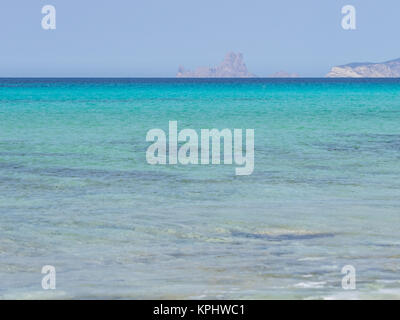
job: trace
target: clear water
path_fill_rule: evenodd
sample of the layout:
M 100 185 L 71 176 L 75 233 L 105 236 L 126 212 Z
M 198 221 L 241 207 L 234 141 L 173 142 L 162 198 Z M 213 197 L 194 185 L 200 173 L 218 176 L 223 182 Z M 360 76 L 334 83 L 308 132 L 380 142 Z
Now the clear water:
M 321 79 L 271 80 L 79 79 L 1 79 L 0 84 L 0 298 L 239 298 L 400 298 L 400 80 L 333 80 Z M 145 140 L 147 131 L 154 128 L 168 129 L 168 120 L 177 120 L 179 129 L 226 128 L 255 128 L 255 170 L 251 176 L 234 176 L 234 165 L 186 166 L 179 165 L 151 166 L 146 163 L 145 152 L 149 144 Z M 42 265 L 54 265 L 57 272 L 57 289 L 52 291 L 41 290 Z M 357 290 L 349 291 L 341 289 L 342 267 L 351 264 L 357 269 Z

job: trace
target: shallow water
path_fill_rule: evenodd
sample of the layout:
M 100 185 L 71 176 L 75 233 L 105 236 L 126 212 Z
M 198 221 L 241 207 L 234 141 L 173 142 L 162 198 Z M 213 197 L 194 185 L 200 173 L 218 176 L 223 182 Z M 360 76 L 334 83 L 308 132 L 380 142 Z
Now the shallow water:
M 256 298 L 400 298 L 400 80 L 339 80 L 317 79 L 277 80 L 73 79 L 2 79 L 0 85 L 0 298 Z M 251 176 L 235 176 L 235 165 L 182 165 L 150 166 L 145 159 L 147 130 L 155 128 L 167 129 L 169 120 L 178 120 L 178 129 L 227 128 L 255 129 L 255 169 Z M 57 272 L 57 289 L 52 291 L 41 290 L 42 265 L 54 265 Z M 357 291 L 343 291 L 341 268 L 351 264 L 357 269 Z

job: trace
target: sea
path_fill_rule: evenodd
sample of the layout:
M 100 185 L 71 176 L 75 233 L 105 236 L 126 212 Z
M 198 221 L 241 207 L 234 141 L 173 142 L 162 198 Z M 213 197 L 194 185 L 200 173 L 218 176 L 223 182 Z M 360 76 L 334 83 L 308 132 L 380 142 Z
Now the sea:
M 71 79 L 13 79 L 0 79 L 0 298 L 5 299 L 400 299 L 400 79 L 151 79 Z M 151 165 L 146 160 L 146 151 L 151 143 L 145 140 L 148 131 L 158 127 L 168 133 L 169 121 L 177 121 L 178 129 L 254 129 L 254 171 L 249 175 L 235 175 L 236 164 L 185 165 L 181 164 Z M 46 287 L 47 275 L 45 266 L 53 266 L 55 290 Z

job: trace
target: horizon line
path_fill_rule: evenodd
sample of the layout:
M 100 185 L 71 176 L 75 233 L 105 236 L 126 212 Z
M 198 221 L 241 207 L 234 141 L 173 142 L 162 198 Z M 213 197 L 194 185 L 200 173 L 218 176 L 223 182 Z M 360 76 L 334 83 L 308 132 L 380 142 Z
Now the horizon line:
M 284 79 L 288 80 L 305 79 L 400 79 L 400 77 L 321 77 L 317 76 L 305 77 L 148 77 L 144 76 L 140 77 L 109 76 L 92 77 L 84 76 L 22 76 L 0 77 L 0 80 L 11 79 L 158 79 L 191 80 L 245 80 L 268 79 Z

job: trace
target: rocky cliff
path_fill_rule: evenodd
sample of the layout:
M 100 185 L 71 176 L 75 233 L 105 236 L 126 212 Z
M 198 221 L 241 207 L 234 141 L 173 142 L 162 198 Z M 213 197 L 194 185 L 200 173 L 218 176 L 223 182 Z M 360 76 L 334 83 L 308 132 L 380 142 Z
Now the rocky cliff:
M 193 71 L 187 70 L 183 67 L 179 67 L 176 77 L 191 78 L 246 78 L 257 77 L 253 74 L 249 73 L 243 59 L 243 55 L 240 53 L 236 54 L 230 51 L 220 65 L 213 67 L 200 67 Z
M 326 77 L 335 78 L 339 77 L 348 78 L 387 78 L 400 77 L 400 59 L 395 59 L 397 60 L 393 60 L 381 63 L 353 63 L 341 66 L 333 67 Z

